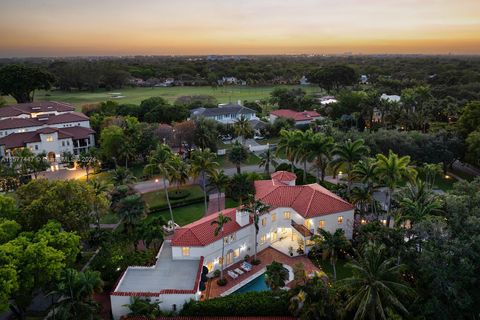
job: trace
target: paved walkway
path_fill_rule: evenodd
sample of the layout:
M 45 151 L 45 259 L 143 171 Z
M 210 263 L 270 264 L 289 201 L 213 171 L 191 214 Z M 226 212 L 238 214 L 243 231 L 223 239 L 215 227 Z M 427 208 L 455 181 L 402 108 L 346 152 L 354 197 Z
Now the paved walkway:
M 257 254 L 257 258 L 261 261 L 261 264 L 252 266 L 254 267 L 250 272 L 246 272 L 235 279 L 228 276 L 227 271 L 232 270 L 239 267 L 243 262 L 243 260 L 225 269 L 224 274 L 228 281 L 226 286 L 218 286 L 217 282 L 218 278 L 210 279 L 207 284 L 207 289 L 205 295 L 206 299 L 214 298 L 219 296 L 236 285 L 240 283 L 254 274 L 260 271 L 268 265 L 275 261 L 291 266 L 292 268 L 297 264 L 301 263 L 305 266 L 305 271 L 309 274 L 315 271 L 320 271 L 320 269 L 315 266 L 312 261 L 305 256 L 290 257 L 273 248 L 270 247 L 263 250 Z
M 225 209 L 225 194 L 223 193 L 217 194 L 219 193 L 214 193 L 216 194 L 211 194 L 209 195 L 209 199 L 207 211 L 207 215 L 210 215 L 221 210 Z

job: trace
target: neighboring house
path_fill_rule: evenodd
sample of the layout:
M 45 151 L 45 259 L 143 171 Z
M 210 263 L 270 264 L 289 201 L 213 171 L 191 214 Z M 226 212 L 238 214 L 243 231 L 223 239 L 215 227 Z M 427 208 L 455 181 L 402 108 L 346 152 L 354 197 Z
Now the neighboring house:
M 361 75 L 360 78 L 360 82 L 363 84 L 368 84 L 368 76 L 366 75 Z
M 325 106 L 333 103 L 337 103 L 339 101 L 334 97 L 336 96 L 319 96 L 321 97 L 317 97 L 315 100 L 323 106 Z
M 306 76 L 302 76 L 302 77 L 299 81 L 300 85 L 310 85 L 310 83 L 307 78 Z
M 246 81 L 245 80 L 237 79 L 236 77 L 228 76 L 226 77 L 222 77 L 222 79 L 220 79 L 216 82 L 220 85 L 240 85 L 244 86 L 246 85 Z
M 322 119 L 321 115 L 315 111 L 308 111 L 298 112 L 293 110 L 287 109 L 281 109 L 270 112 L 270 123 L 274 123 L 277 118 L 289 118 L 294 120 L 296 126 L 307 125 L 313 121 L 318 119 Z
M 400 102 L 401 98 L 399 95 L 388 95 L 384 93 L 380 96 L 380 99 L 385 100 L 389 102 Z
M 220 105 L 216 108 L 199 108 L 191 110 L 191 118 L 203 117 L 215 120 L 221 123 L 226 124 L 233 124 L 243 116 L 248 120 L 258 120 L 255 110 L 243 106 L 239 103 L 237 104 L 228 104 Z
M 35 154 L 46 153 L 49 161 L 56 162 L 60 159 L 61 153 L 67 151 L 77 155 L 95 145 L 94 132 L 90 127 L 89 118 L 83 114 L 74 111 L 75 107 L 66 103 L 52 102 L 34 102 L 7 106 L 0 109 L 0 156 L 10 158 L 14 149 L 26 147 L 33 151 Z
M 205 285 L 201 276 L 219 269 L 221 261 L 225 261 L 225 268 L 244 260 L 246 255 L 252 256 L 255 251 L 255 228 L 252 217 L 241 208 L 220 211 L 232 220 L 225 225 L 223 235 L 214 235 L 215 226 L 210 223 L 217 219 L 219 213 L 209 215 L 197 221 L 176 230 L 171 240 L 166 240 L 158 253 L 155 265 L 150 267 L 129 267 L 122 276 L 111 294 L 112 311 L 114 319 L 118 319 L 130 311 L 125 306 L 133 296 L 149 297 L 155 301 L 162 301 L 162 310 L 179 310 L 184 302 L 190 299 L 198 300 Z M 296 174 L 284 171 L 272 173 L 271 180 L 255 181 L 255 198 L 271 206 L 269 211 L 259 218 L 258 251 L 272 247 L 288 256 L 290 246 L 296 251 L 301 245 L 306 255 L 313 244 L 312 237 L 321 228 L 333 232 L 337 229 L 343 229 L 348 240 L 352 238 L 354 215 L 354 206 L 317 184 L 295 186 Z M 225 256 L 222 257 L 222 243 L 225 243 Z

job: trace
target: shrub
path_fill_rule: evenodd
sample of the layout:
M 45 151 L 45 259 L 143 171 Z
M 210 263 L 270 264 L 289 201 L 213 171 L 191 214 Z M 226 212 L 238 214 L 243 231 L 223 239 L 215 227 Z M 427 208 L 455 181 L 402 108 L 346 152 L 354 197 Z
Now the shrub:
M 225 286 L 227 284 L 227 280 L 224 276 L 224 278 L 220 278 L 217 280 L 217 284 L 220 286 Z
M 192 301 L 185 303 L 180 314 L 182 316 L 284 316 L 291 315 L 288 309 L 289 304 L 288 293 L 282 292 L 276 294 L 270 291 L 264 291 L 262 292 L 249 292 L 242 294 L 234 294 L 223 297 L 216 298 L 203 301 Z
M 174 192 L 169 192 L 169 198 L 172 200 L 176 200 L 183 199 L 189 196 L 190 195 L 190 191 L 186 189 L 181 189 L 177 190 L 172 191 Z

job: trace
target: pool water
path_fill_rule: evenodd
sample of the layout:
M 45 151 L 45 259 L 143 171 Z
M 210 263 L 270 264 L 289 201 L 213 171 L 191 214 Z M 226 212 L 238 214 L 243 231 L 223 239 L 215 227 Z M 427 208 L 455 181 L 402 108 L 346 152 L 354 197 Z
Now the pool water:
M 233 291 L 234 294 L 255 291 L 269 291 L 270 289 L 267 285 L 265 281 L 265 274 L 263 274 L 258 277 L 254 279 L 234 292 Z

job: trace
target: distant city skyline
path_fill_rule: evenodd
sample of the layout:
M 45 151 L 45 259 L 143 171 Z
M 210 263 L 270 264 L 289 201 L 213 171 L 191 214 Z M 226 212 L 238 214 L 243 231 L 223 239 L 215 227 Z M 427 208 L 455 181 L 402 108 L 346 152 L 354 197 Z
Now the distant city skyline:
M 166 2 L 161 0 L 96 0 L 73 1 L 69 0 L 0 0 L 0 57 L 11 57 L 131 55 L 245 55 L 268 54 L 339 54 L 347 52 L 358 54 L 480 54 L 480 0 L 366 0 L 362 1 L 352 0 L 244 0 L 235 2 L 230 0 L 179 0 Z

